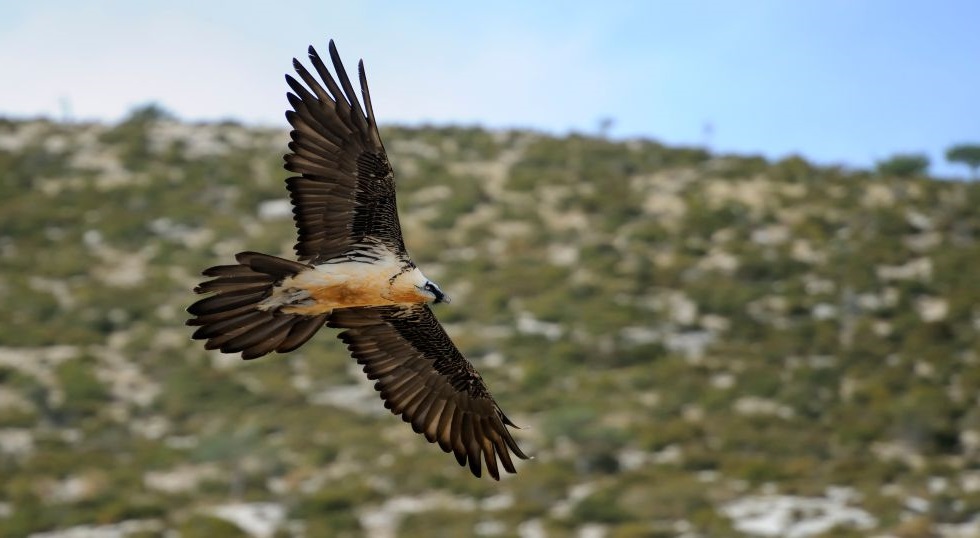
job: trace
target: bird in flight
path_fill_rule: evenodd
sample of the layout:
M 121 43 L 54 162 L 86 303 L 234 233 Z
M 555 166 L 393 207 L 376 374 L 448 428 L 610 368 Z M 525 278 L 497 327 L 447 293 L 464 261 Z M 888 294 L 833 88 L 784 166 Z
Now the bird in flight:
M 289 88 L 287 119 L 292 128 L 284 168 L 295 175 L 286 180 L 298 233 L 295 261 L 250 251 L 236 254 L 236 264 L 214 266 L 201 273 L 209 278 L 193 290 L 206 295 L 188 308 L 194 339 L 205 340 L 205 347 L 254 359 L 272 352 L 287 353 L 299 348 L 323 326 L 344 329 L 338 335 L 379 391 L 385 406 L 429 441 L 454 454 L 459 464 L 480 478 L 484 461 L 490 475 L 499 481 L 498 460 L 507 472 L 516 473 L 510 453 L 527 460 L 507 427 L 516 427 L 503 412 L 471 363 L 458 350 L 432 312 L 428 303 L 449 303 L 449 297 L 420 271 L 405 249 L 397 213 L 394 176 L 378 131 L 362 60 L 358 66 L 363 108 L 331 39 L 329 51 L 336 79 L 312 45 L 307 52 L 316 76 L 295 58 L 292 62 L 300 81 L 287 74 Z

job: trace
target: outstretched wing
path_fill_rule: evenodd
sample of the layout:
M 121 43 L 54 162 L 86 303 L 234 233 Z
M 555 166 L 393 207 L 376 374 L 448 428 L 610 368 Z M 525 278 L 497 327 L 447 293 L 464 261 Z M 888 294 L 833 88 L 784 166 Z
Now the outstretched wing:
M 510 453 L 527 460 L 506 426 L 515 427 L 495 402 L 479 374 L 454 345 L 427 305 L 400 305 L 378 307 L 337 309 L 331 315 L 327 326 L 348 329 L 338 334 L 370 379 L 377 381 L 375 387 L 381 394 L 387 408 L 407 422 L 430 442 L 437 443 L 446 452 L 453 452 L 460 465 L 469 464 L 470 471 L 477 477 L 481 476 L 481 458 L 493 479 L 499 479 L 497 459 L 509 473 L 516 473 Z
M 359 63 L 359 81 L 367 113 L 362 108 L 332 39 L 329 44 L 329 54 L 340 85 L 312 46 L 308 50 L 310 61 L 320 81 L 295 58 L 294 67 L 302 83 L 287 74 L 286 79 L 293 92 L 286 94 L 292 109 L 285 114 L 292 127 L 290 151 L 285 157 L 285 169 L 300 175 L 286 179 L 299 236 L 295 247 L 299 260 L 324 261 L 380 242 L 396 253 L 405 253 L 397 212 L 394 177 L 378 131 L 362 62 Z

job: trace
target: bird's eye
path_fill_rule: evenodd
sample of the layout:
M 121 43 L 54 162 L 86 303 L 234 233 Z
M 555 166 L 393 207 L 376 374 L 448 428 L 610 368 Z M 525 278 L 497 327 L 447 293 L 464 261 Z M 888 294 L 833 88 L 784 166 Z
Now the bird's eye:
M 434 291 L 434 286 L 431 282 L 427 282 L 424 286 L 424 289 L 428 291 Z

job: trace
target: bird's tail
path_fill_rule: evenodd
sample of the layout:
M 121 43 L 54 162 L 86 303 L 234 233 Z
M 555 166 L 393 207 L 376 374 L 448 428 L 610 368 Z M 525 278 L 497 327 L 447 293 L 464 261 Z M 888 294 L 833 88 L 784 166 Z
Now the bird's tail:
M 259 304 L 272 295 L 274 287 L 285 279 L 311 267 L 305 264 L 254 252 L 243 252 L 236 255 L 237 264 L 215 266 L 203 271 L 203 275 L 215 278 L 203 282 L 194 289 L 197 294 L 211 294 L 195 302 L 187 310 L 193 317 L 187 321 L 187 325 L 198 327 L 192 338 L 206 341 L 205 349 L 217 349 L 226 353 L 242 353 L 242 359 L 258 358 L 273 351 L 284 353 L 294 350 L 307 341 L 326 321 L 328 314 L 312 316 L 283 313 L 273 309 L 262 309 Z

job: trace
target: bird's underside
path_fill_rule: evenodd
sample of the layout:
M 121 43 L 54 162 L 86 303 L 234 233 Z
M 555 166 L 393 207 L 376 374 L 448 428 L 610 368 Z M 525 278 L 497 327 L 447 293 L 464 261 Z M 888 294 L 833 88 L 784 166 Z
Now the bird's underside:
M 236 255 L 236 264 L 213 266 L 202 273 L 209 278 L 194 289 L 204 296 L 188 308 L 194 339 L 205 340 L 205 348 L 240 354 L 250 360 L 272 352 L 287 353 L 304 345 L 323 325 L 344 330 L 338 334 L 379 392 L 385 406 L 420 433 L 480 476 L 484 462 L 490 475 L 499 480 L 498 461 L 507 472 L 516 473 L 511 454 L 526 460 L 507 427 L 516 427 L 500 409 L 477 372 L 453 344 L 427 304 L 449 301 L 447 296 L 414 265 L 404 247 L 396 208 L 394 177 L 378 133 L 362 63 L 359 74 L 365 113 L 331 40 L 330 53 L 336 80 L 311 46 L 308 55 L 319 80 L 298 61 L 293 64 L 305 86 L 288 75 L 291 134 L 290 152 L 285 157 L 286 169 L 298 175 L 286 179 L 299 237 L 296 247 L 299 262 L 249 251 Z
M 312 316 L 331 313 L 334 309 L 345 308 L 401 305 L 421 302 L 411 280 L 413 269 L 399 264 L 394 253 L 385 250 L 378 253 L 378 261 L 370 262 L 345 257 L 316 265 L 284 279 L 273 288 L 270 296 L 259 303 L 258 309 L 283 313 Z

